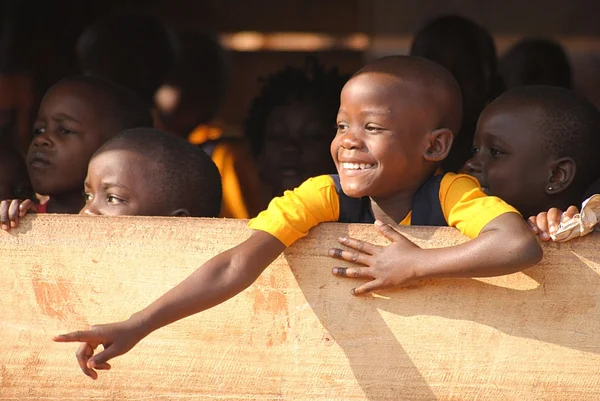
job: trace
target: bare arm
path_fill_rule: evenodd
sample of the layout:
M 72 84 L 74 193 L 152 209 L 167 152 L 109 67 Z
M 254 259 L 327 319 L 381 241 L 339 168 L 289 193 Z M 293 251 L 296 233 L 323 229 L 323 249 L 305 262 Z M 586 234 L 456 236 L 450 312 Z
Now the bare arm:
M 258 277 L 284 250 L 285 246 L 272 235 L 261 231 L 255 231 L 248 240 L 229 250 L 212 258 L 183 281 L 140 312 L 135 313 L 132 317 L 140 321 L 149 333 L 161 327 L 219 304 L 238 294 L 252 284 Z
M 271 234 L 256 230 L 247 241 L 211 259 L 179 284 L 144 309 L 134 314 L 127 320 L 115 323 L 91 326 L 90 330 L 74 332 L 53 337 L 56 342 L 83 342 L 77 352 L 77 358 L 82 371 L 91 378 L 96 379 L 98 374 L 94 369 L 103 370 L 110 369 L 109 360 L 127 352 L 146 336 L 161 327 L 219 304 L 234 296 L 252 284 L 267 266 L 271 264 L 286 247 Z M 104 351 L 94 355 L 95 350 L 101 343 L 104 347 Z
M 513 273 L 534 265 L 540 261 L 543 255 L 541 247 L 523 219 L 517 213 L 505 213 L 494 219 L 484 227 L 478 237 L 463 244 L 446 248 L 422 249 L 407 239 L 388 225 L 376 222 L 378 230 L 392 242 L 389 246 L 381 247 L 354 239 L 340 238 L 340 243 L 354 249 L 350 251 L 335 249 L 330 250 L 331 256 L 364 265 L 366 267 L 334 268 L 333 275 L 356 278 L 367 278 L 372 280 L 354 289 L 353 293 L 357 295 L 371 291 L 403 285 L 419 279 L 438 277 L 482 277 L 503 275 Z

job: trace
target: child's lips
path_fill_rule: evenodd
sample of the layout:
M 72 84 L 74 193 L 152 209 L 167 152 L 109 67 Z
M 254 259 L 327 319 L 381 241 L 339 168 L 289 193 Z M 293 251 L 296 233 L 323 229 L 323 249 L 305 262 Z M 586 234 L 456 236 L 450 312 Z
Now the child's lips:
M 38 154 L 35 154 L 30 158 L 29 163 L 30 167 L 38 169 L 42 169 L 47 168 L 51 166 L 50 158 L 45 154 L 41 153 L 36 153 Z

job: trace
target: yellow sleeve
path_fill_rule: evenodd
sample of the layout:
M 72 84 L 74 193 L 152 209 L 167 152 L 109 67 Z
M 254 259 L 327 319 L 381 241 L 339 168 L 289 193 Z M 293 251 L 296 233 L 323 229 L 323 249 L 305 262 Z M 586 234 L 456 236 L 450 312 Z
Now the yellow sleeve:
M 497 217 L 505 213 L 510 212 L 519 213 L 516 209 L 497 197 L 493 196 L 488 196 L 482 191 L 478 182 L 474 177 L 462 174 L 447 173 L 443 178 L 440 185 L 440 202 L 444 216 L 449 225 L 457 228 L 465 235 L 471 238 L 477 237 L 482 229 L 491 221 Z
M 220 217 L 236 218 L 245 219 L 255 216 L 261 209 L 257 206 L 260 202 L 260 185 L 256 166 L 238 143 L 223 141 L 216 145 L 211 158 L 218 168 L 221 176 L 223 191 L 223 198 Z
M 269 204 L 268 208 L 248 223 L 249 228 L 268 232 L 281 241 L 285 246 L 289 246 L 299 239 L 307 235 L 310 229 L 320 223 L 337 221 L 339 217 L 339 200 L 333 180 L 330 176 L 324 175 L 309 179 L 292 191 L 286 191 L 283 196 L 274 198 Z

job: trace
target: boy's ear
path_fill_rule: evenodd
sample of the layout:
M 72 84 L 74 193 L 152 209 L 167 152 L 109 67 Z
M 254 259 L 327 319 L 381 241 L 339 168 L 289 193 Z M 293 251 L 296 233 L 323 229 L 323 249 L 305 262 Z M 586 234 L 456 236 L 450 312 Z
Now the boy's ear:
M 428 145 L 423 154 L 425 160 L 433 162 L 441 162 L 447 157 L 452 146 L 454 138 L 452 131 L 446 128 L 439 128 L 427 134 L 427 143 Z
M 178 217 L 190 217 L 190 214 L 188 210 L 183 208 L 181 208 L 176 210 L 171 213 L 171 216 Z
M 548 195 L 552 195 L 560 193 L 570 186 L 574 179 L 576 172 L 576 164 L 572 158 L 565 157 L 556 160 L 552 162 L 547 184 L 545 190 Z

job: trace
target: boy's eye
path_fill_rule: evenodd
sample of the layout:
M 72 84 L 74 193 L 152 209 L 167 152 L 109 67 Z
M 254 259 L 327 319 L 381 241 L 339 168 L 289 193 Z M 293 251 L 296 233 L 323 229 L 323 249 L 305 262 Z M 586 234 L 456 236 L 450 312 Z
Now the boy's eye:
M 479 152 L 479 148 L 472 146 L 474 147 L 471 147 L 470 151 L 471 155 L 474 155 L 478 153 Z
M 505 153 L 496 148 L 490 148 L 490 155 L 493 156 L 497 156 L 502 154 Z
M 348 129 L 348 125 L 344 123 L 337 123 L 337 130 L 340 131 L 346 131 Z
M 90 202 L 92 199 L 92 195 L 89 193 L 85 193 L 83 194 L 86 202 Z
M 108 195 L 107 198 L 107 203 L 112 204 L 119 204 L 124 202 L 124 200 L 116 196 L 112 195 Z
M 73 131 L 68 129 L 63 126 L 59 126 L 58 129 L 59 133 L 65 135 L 72 134 L 75 132 Z
M 378 126 L 370 125 L 368 125 L 364 128 L 369 132 L 378 132 L 383 130 L 384 129 Z
M 37 136 L 41 135 L 45 132 L 45 128 L 35 128 L 34 126 L 33 132 L 33 136 Z

